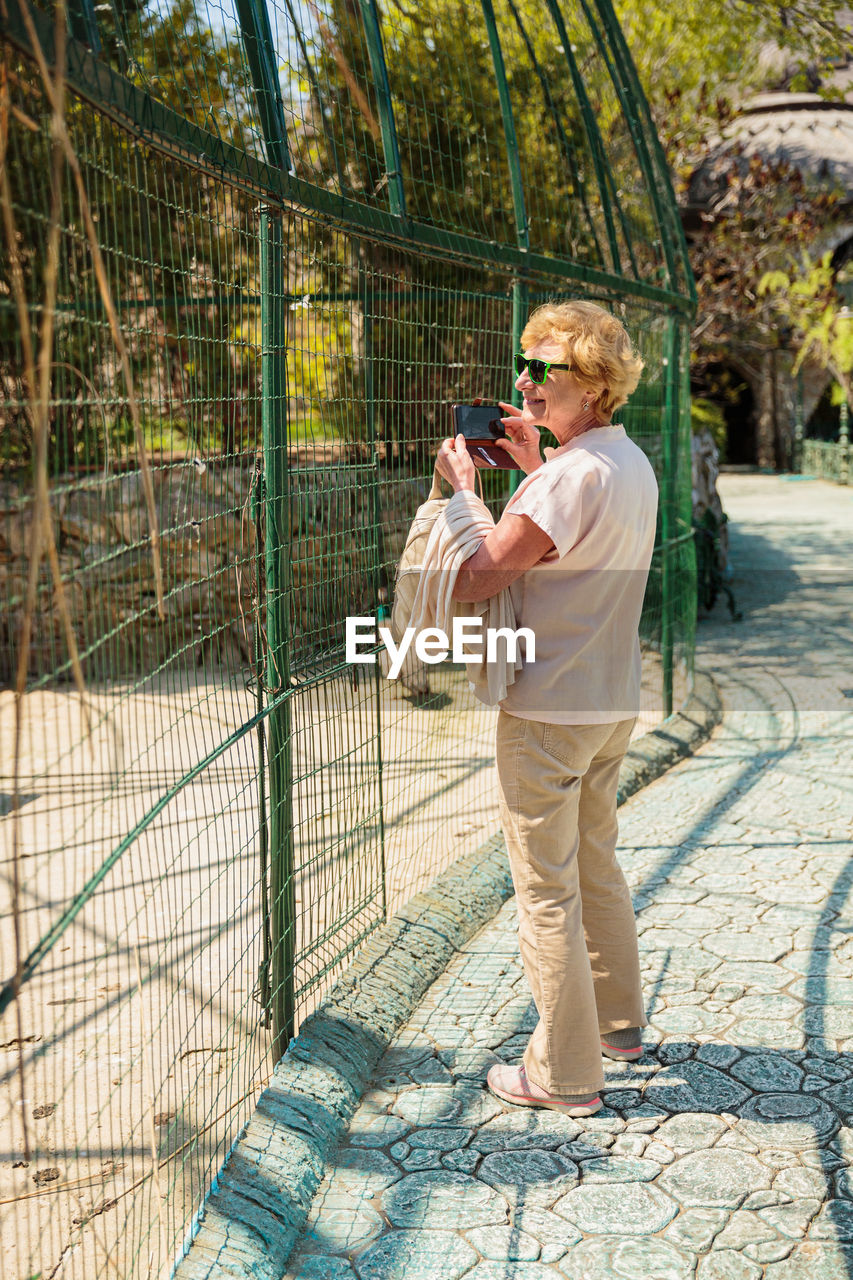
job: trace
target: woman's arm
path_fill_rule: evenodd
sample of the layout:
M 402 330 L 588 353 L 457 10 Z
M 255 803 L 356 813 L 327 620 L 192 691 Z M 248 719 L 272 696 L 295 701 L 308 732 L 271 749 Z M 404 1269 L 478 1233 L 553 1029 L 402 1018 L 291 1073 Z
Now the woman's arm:
M 491 598 L 541 560 L 554 546 L 550 537 L 527 516 L 505 512 L 498 523 L 482 542 L 475 553 L 461 566 L 455 584 L 452 598 L 461 602 L 480 602 Z M 444 441 L 438 452 L 436 466 L 457 492 L 461 489 L 474 490 L 474 466 L 462 434 L 450 439 Z
M 540 561 L 554 546 L 550 537 L 526 515 L 516 515 L 507 511 L 475 552 L 460 568 L 453 591 L 453 599 L 463 602 L 480 602 L 491 598 Z

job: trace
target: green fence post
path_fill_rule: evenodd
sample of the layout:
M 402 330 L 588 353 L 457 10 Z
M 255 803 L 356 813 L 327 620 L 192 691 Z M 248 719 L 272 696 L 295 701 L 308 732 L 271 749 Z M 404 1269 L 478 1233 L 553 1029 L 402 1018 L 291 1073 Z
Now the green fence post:
M 343 193 L 347 186 L 338 147 L 333 137 L 333 127 L 330 123 L 328 107 L 324 101 L 318 78 L 312 64 L 302 28 L 293 4 L 293 0 L 284 0 L 285 5 L 300 55 L 305 76 L 309 83 L 319 116 L 323 122 L 325 130 L 325 139 L 331 154 L 338 182 L 339 191 Z
M 676 510 L 677 487 L 674 469 L 677 465 L 678 447 L 680 384 L 680 324 L 670 315 L 667 323 L 664 376 L 665 396 L 663 419 L 661 506 L 661 650 L 664 718 L 673 714 L 673 625 L 677 594 L 673 591 L 675 536 L 677 527 Z
M 803 468 L 804 407 L 803 370 L 799 369 L 796 377 L 794 393 L 794 440 L 792 464 L 792 470 L 797 473 L 801 473 Z
M 286 136 L 286 125 L 272 34 L 265 0 L 237 0 L 237 11 L 243 43 L 253 85 L 255 101 L 269 162 L 287 173 L 291 168 Z
M 529 247 L 529 234 L 517 140 L 503 56 L 496 24 L 492 0 L 481 0 L 495 72 L 505 139 L 518 247 L 526 251 Z
M 293 867 L 292 777 L 289 639 L 291 506 L 288 450 L 285 262 L 282 212 L 268 207 L 261 212 L 261 330 L 262 424 L 266 511 L 265 570 L 266 624 L 266 688 L 271 708 L 269 716 L 269 839 L 271 930 L 270 980 L 273 1035 L 272 1046 L 275 1062 L 282 1058 L 294 1028 L 295 901 Z
M 596 5 L 605 35 L 597 31 L 591 4 L 581 0 L 581 6 L 590 28 L 598 37 L 600 48 L 631 135 L 644 183 L 648 191 L 661 239 L 661 246 L 666 264 L 669 289 L 679 290 L 679 269 L 690 291 L 695 306 L 695 288 L 681 219 L 674 212 L 677 207 L 671 177 L 627 42 L 610 0 L 590 0 Z
M 678 278 L 677 266 L 681 268 L 692 313 L 696 311 L 697 297 L 695 281 L 690 263 L 687 243 L 675 195 L 670 168 L 629 48 L 611 0 L 594 0 L 615 56 L 625 78 L 624 91 L 617 76 L 612 77 L 618 96 L 639 152 L 639 144 L 635 129 L 639 128 L 644 153 L 651 170 L 646 178 L 655 210 L 673 291 L 680 292 L 682 285 Z
M 405 202 L 401 163 L 386 63 L 377 8 L 375 0 L 359 0 L 379 112 L 384 161 L 389 182 L 389 200 L 391 212 L 400 216 L 405 216 Z
M 373 468 L 372 514 L 376 533 L 376 554 L 373 569 L 373 611 L 379 625 L 387 622 L 390 616 L 390 594 L 383 603 L 380 598 L 380 588 L 388 582 L 385 568 L 386 554 L 379 486 L 379 464 L 374 373 L 373 338 L 375 292 L 373 275 L 360 262 L 359 269 L 359 291 L 362 308 L 365 411 Z M 382 719 L 381 715 L 383 690 L 386 684 L 378 660 L 373 666 L 376 716 L 377 772 L 380 868 L 383 920 L 387 920 L 388 908 L 385 851 Z M 389 449 L 392 442 L 386 439 L 384 448 Z
M 849 405 L 845 394 L 840 406 L 839 421 L 839 482 L 846 485 L 849 481 L 850 442 L 849 433 Z
M 85 44 L 97 55 L 101 53 L 101 44 L 99 36 L 96 17 L 92 0 L 69 0 L 67 12 L 70 31 L 73 36 Z
M 493 8 L 492 0 L 481 0 L 495 72 L 504 131 L 518 246 L 523 252 L 529 251 L 529 229 L 515 127 L 504 61 Z M 513 282 L 512 301 L 512 352 L 519 350 L 520 336 L 526 321 L 528 287 L 524 277 L 516 277 Z M 510 474 L 510 494 L 520 485 L 520 474 L 513 470 Z M 513 386 L 512 403 L 518 407 L 521 403 L 521 394 Z
M 521 335 L 526 323 L 529 305 L 529 291 L 527 283 L 517 278 L 513 283 L 512 306 L 512 354 L 521 350 Z M 510 474 L 509 490 L 511 495 L 517 490 L 523 478 L 522 473 L 514 469 Z M 511 400 L 515 406 L 520 407 L 523 399 L 522 394 L 515 388 L 515 374 L 513 368 L 513 384 Z
M 585 84 L 573 52 L 573 46 L 562 15 L 557 0 L 545 0 L 555 26 L 562 47 L 589 141 L 591 157 L 596 176 L 614 272 L 621 274 L 620 258 L 607 174 L 608 170 L 606 154 L 595 114 L 587 92 Z
M 537 56 L 536 48 L 528 30 L 528 26 L 513 0 L 506 0 L 525 47 L 532 66 L 542 89 L 552 122 L 556 130 L 567 169 L 571 177 L 572 188 L 576 192 L 584 211 L 586 222 L 596 249 L 597 260 L 603 263 L 604 257 L 593 217 L 586 198 L 586 179 L 582 174 L 577 163 L 573 147 L 567 135 L 546 74 Z
M 254 651 L 256 690 L 258 773 L 258 872 L 261 896 L 261 945 L 262 949 L 255 994 L 263 1009 L 262 1026 L 271 1026 L 270 962 L 271 948 L 269 896 L 269 837 L 267 813 L 267 801 L 266 726 L 262 717 L 265 705 L 265 660 L 262 621 L 263 596 L 259 581 L 255 604 Z M 250 519 L 255 537 L 255 555 L 259 567 L 261 562 L 265 499 L 264 473 L 262 459 L 258 457 L 250 491 Z

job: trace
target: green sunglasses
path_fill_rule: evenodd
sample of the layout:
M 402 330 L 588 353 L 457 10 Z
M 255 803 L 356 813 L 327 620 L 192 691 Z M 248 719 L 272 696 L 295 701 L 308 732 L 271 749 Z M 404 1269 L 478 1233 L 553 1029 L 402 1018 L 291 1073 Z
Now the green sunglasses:
M 550 371 L 554 370 L 571 371 L 572 365 L 535 358 L 528 358 L 521 353 L 517 353 L 514 358 L 515 375 L 520 376 L 526 369 L 531 380 L 535 384 L 540 385 L 545 382 Z

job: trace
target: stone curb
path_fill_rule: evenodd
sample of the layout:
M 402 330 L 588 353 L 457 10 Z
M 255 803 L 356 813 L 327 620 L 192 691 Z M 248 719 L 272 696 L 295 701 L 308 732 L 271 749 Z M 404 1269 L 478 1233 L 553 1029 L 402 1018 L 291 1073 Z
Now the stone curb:
M 498 833 L 440 875 L 428 889 L 416 895 L 385 925 L 376 930 L 291 1043 L 260 1098 L 252 1118 L 240 1132 L 195 1219 L 172 1275 L 178 1280 L 279 1280 L 303 1227 L 328 1157 L 340 1142 L 383 1053 L 429 987 L 467 940 L 494 916 L 513 891 L 502 836 Z M 620 804 L 706 740 L 722 715 L 721 701 L 711 677 L 697 672 L 694 689 L 681 711 L 633 744 L 624 760 L 618 796 Z

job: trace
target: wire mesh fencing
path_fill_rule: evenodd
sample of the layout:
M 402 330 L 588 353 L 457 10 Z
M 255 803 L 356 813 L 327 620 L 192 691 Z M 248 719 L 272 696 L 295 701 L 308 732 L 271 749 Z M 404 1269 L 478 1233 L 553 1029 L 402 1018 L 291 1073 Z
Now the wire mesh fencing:
M 471 699 L 461 665 L 416 666 L 395 686 L 374 666 L 345 662 L 345 618 L 386 616 L 404 534 L 428 484 L 453 401 L 512 396 L 511 358 L 529 309 L 546 298 L 594 297 L 620 314 L 646 361 L 646 373 L 622 420 L 653 462 L 661 489 L 660 528 L 641 626 L 644 662 L 641 732 L 677 708 L 691 684 L 695 607 L 686 372 L 691 283 L 666 170 L 609 4 L 485 0 L 477 11 L 450 0 L 417 6 L 336 0 L 75 4 L 51 8 L 10 0 L 0 12 L 0 379 L 0 822 L 3 864 L 0 1062 L 5 1100 L 0 1175 L 4 1276 L 166 1276 L 181 1252 L 202 1199 L 289 1037 L 365 938 L 402 903 L 498 827 L 492 767 L 493 710 Z M 496 516 L 508 496 L 506 476 L 483 477 Z

